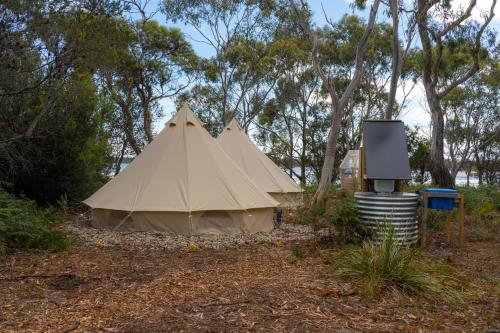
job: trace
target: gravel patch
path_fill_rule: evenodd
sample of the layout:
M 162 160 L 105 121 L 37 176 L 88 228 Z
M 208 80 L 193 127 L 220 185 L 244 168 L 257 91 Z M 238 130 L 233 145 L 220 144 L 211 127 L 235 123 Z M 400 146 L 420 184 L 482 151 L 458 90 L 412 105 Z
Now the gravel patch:
M 229 235 L 214 235 L 210 234 L 193 236 L 175 235 L 164 232 L 153 231 L 149 232 L 125 232 L 97 229 L 90 226 L 86 223 L 82 221 L 66 225 L 66 231 L 91 246 L 104 247 L 125 247 L 135 249 L 164 250 L 189 249 L 192 251 L 202 248 L 208 248 L 215 249 L 238 246 L 248 244 L 278 243 L 282 242 L 306 240 L 313 239 L 318 236 L 318 233 L 314 233 L 311 227 L 306 225 L 290 224 L 283 224 L 268 233 L 245 234 Z

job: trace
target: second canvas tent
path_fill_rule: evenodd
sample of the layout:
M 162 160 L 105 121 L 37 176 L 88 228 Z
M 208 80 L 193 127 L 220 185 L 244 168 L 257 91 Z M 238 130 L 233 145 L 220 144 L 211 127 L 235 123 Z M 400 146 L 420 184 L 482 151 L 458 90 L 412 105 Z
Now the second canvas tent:
M 217 140 L 222 149 L 237 163 L 258 186 L 279 202 L 282 207 L 298 206 L 302 204 L 302 189 L 254 144 L 235 120 L 233 119 L 219 136 Z

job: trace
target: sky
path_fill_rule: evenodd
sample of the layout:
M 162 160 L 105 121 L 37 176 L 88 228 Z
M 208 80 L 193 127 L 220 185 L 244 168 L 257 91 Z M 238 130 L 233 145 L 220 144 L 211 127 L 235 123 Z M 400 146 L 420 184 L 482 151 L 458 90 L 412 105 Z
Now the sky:
M 425 92 L 422 84 L 418 83 L 407 97 L 406 101 L 407 106 L 399 118 L 409 125 L 419 126 L 424 133 L 430 134 L 430 116 L 427 110 L 425 98 Z M 307 0 L 313 13 L 313 18 L 315 25 L 320 26 L 327 24 L 325 14 L 333 21 L 338 21 L 344 14 L 356 14 L 366 18 L 368 15 L 368 9 L 364 11 L 360 11 L 353 9 L 350 5 L 353 0 Z M 164 15 L 159 11 L 154 17 L 159 23 L 180 28 L 192 45 L 197 54 L 203 57 L 209 57 L 211 54 L 210 49 L 204 44 L 200 42 L 199 34 L 195 29 L 178 23 L 174 25 L 170 22 L 166 22 Z M 156 121 L 155 127 L 157 131 L 161 130 L 164 124 L 176 111 L 173 99 L 165 99 L 161 102 L 164 112 L 164 117 Z M 481 19 L 481 13 L 489 10 L 492 0 L 479 0 L 477 5 L 472 14 L 472 18 Z M 491 24 L 496 31 L 500 31 L 500 5 L 495 8 L 495 16 Z M 151 0 L 148 4 L 148 10 L 153 11 L 159 6 L 161 0 Z M 470 0 L 454 0 L 452 6 L 466 6 Z M 401 104 L 404 94 L 403 90 L 399 88 L 397 92 L 396 98 Z M 376 19 L 379 21 L 383 19 L 384 9 L 380 8 Z

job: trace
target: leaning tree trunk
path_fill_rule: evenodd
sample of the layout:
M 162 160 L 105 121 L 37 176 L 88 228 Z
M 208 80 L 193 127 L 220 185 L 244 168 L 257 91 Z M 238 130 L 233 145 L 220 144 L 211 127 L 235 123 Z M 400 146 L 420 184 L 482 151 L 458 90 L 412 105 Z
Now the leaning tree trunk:
M 312 199 L 312 202 L 317 203 L 325 203 L 328 196 L 331 185 L 334 172 L 334 167 L 336 155 L 336 150 L 340 129 L 339 123 L 341 119 L 342 111 L 340 107 L 339 107 L 332 111 L 333 115 L 332 120 L 325 151 L 325 156 L 320 179 L 317 189 Z
M 430 171 L 433 183 L 440 187 L 447 188 L 451 188 L 455 185 L 449 170 L 445 167 L 444 152 L 444 121 L 443 112 L 437 98 L 428 99 L 431 115 L 431 123 L 432 127 L 431 136 L 430 163 Z
M 368 39 L 373 29 L 380 0 L 375 0 L 371 8 L 368 23 L 356 49 L 355 68 L 353 76 L 341 97 L 337 94 L 333 78 L 323 70 L 320 58 L 317 53 L 318 49 L 318 43 L 316 33 L 311 28 L 309 24 L 301 15 L 297 5 L 294 0 L 289 1 L 297 15 L 299 23 L 302 27 L 309 35 L 312 42 L 312 51 L 313 65 L 317 74 L 321 77 L 322 81 L 326 85 L 331 98 L 332 120 L 325 151 L 325 157 L 318 187 L 312 199 L 312 203 L 325 204 L 334 175 L 334 166 L 337 144 L 340 131 L 340 121 L 349 100 L 360 82 L 363 71 L 363 59 L 367 49 Z
M 122 147 L 120 153 L 120 154 L 116 160 L 115 158 L 115 170 L 114 174 L 115 176 L 119 174 L 121 170 L 121 164 L 122 164 L 126 149 L 128 144 L 126 138 L 123 139 Z

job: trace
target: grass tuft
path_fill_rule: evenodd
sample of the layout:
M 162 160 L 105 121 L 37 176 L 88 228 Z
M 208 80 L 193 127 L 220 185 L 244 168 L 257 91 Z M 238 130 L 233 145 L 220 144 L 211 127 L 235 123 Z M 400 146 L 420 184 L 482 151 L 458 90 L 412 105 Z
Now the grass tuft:
M 359 293 L 365 296 L 373 296 L 385 291 L 390 291 L 410 295 L 421 295 L 436 298 L 444 298 L 456 301 L 460 299 L 460 295 L 452 286 L 458 284 L 450 266 L 442 264 L 430 264 L 423 260 L 415 250 L 397 243 L 394 239 L 394 234 L 391 230 L 379 246 L 367 240 L 360 246 L 346 249 L 337 256 L 334 262 L 335 272 L 338 276 L 354 281 L 358 286 Z

